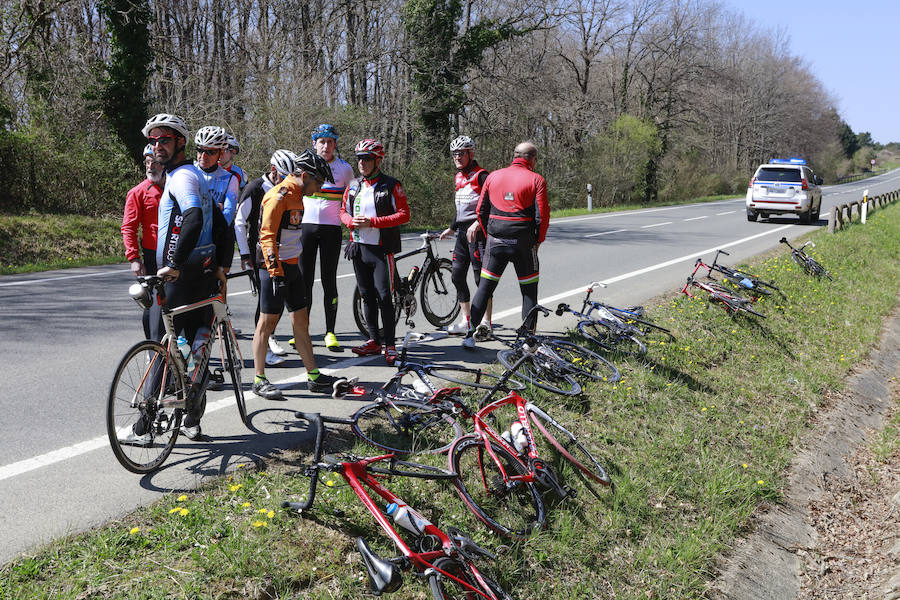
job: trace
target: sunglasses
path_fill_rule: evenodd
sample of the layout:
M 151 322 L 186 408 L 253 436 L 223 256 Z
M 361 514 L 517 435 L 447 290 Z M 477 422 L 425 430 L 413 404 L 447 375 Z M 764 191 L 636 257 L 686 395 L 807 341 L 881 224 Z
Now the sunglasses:
M 163 145 L 167 145 L 174 140 L 174 136 L 160 136 L 156 137 L 148 136 L 148 140 L 150 145 L 155 145 L 158 143 Z
M 211 156 L 216 154 L 220 152 L 220 149 L 198 148 L 196 153 L 201 154 L 207 156 Z
M 466 155 L 468 151 L 466 150 L 462 150 L 464 151 L 454 151 L 450 153 L 454 157 L 461 157 Z

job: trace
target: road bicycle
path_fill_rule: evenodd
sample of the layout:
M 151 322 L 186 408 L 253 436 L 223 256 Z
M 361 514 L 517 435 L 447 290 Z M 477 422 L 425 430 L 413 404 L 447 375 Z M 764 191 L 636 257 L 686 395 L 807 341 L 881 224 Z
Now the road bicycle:
M 490 570 L 481 564 L 484 560 L 495 561 L 495 556 L 479 546 L 457 528 L 449 527 L 444 530 L 431 523 L 420 513 L 383 485 L 382 480 L 393 476 L 440 480 L 456 479 L 455 473 L 436 467 L 397 460 L 393 454 L 363 458 L 345 454 L 321 455 L 326 432 L 325 424 L 351 424 L 351 420 L 298 412 L 296 416 L 307 421 L 315 433 L 313 462 L 305 467 L 304 474 L 311 479 L 305 499 L 300 502 L 283 502 L 282 507 L 303 514 L 311 510 L 320 472 L 337 473 L 343 478 L 401 553 L 397 558 L 384 559 L 372 550 L 364 538 L 357 538 L 356 545 L 368 573 L 369 588 L 376 595 L 396 591 L 403 585 L 402 571 L 411 571 L 428 582 L 433 599 L 462 598 L 496 600 L 511 600 Z M 367 488 L 388 505 L 388 510 L 395 511 L 394 520 L 379 507 Z M 393 524 L 400 524 L 414 538 L 408 545 Z
M 823 266 L 809 255 L 805 253 L 804 249 L 808 246 L 815 247 L 814 243 L 810 241 L 805 242 L 800 248 L 793 248 L 786 238 L 782 237 L 779 241 L 789 247 L 791 251 L 791 258 L 808 274 L 820 278 L 824 277 L 832 281 L 831 276 Z
M 171 453 L 178 436 L 182 419 L 187 413 L 201 417 L 205 410 L 207 385 L 212 380 L 224 383 L 224 373 L 228 372 L 241 420 L 249 427 L 241 377 L 243 360 L 231 323 L 228 306 L 221 292 L 206 299 L 187 305 L 171 308 L 166 301 L 163 278 L 153 275 L 139 277 L 128 291 L 142 308 L 150 308 L 154 290 L 161 309 L 165 333 L 161 342 L 145 339 L 131 347 L 119 363 L 108 394 L 106 416 L 107 434 L 114 454 L 123 467 L 134 473 L 145 474 L 157 470 Z M 209 325 L 209 338 L 193 356 L 194 366 L 190 370 L 187 357 L 179 350 L 174 322 L 175 316 L 212 306 L 213 317 Z M 208 369 L 213 347 L 218 340 L 220 363 L 214 370 Z M 135 425 L 140 422 L 146 435 L 133 435 Z M 228 275 L 235 278 L 246 273 L 240 272 Z
M 397 372 L 381 388 L 369 389 L 358 386 L 351 390 L 348 395 L 372 398 L 372 402 L 361 407 L 351 418 L 353 431 L 360 438 L 376 446 L 395 452 L 407 454 L 434 453 L 446 452 L 454 440 L 464 433 L 452 414 L 442 414 L 428 401 L 443 388 L 438 388 L 432 377 L 472 388 L 492 389 L 502 377 L 482 369 L 451 365 L 437 365 L 412 362 L 407 359 L 407 347 L 410 339 L 422 339 L 425 335 L 415 332 L 407 332 L 399 354 Z M 524 383 L 513 381 L 504 381 L 504 389 L 524 389 Z M 406 375 L 415 375 L 412 385 L 403 382 Z
M 698 279 L 696 275 L 698 270 L 705 266 L 699 257 L 695 263 L 694 269 L 680 292 L 691 298 L 696 298 L 690 291 L 691 286 L 706 292 L 709 301 L 719 303 L 729 314 L 748 313 L 762 318 L 766 317 L 753 308 L 754 299 L 739 296 L 734 290 L 729 290 L 714 280 L 706 279 Z
M 412 318 L 417 313 L 418 303 L 415 295 L 418 290 L 422 311 L 429 323 L 438 328 L 446 326 L 453 322 L 460 310 L 455 288 L 451 282 L 452 263 L 448 258 L 438 258 L 435 246 L 440 234 L 426 232 L 418 236 L 422 239 L 422 245 L 418 248 L 395 256 L 396 262 L 412 256 L 425 253 L 425 257 L 421 264 L 412 267 L 408 276 L 400 277 L 395 267 L 393 302 L 395 313 L 395 322 L 399 324 L 402 313 L 407 327 L 416 328 Z M 353 301 L 353 312 L 355 321 L 360 332 L 367 338 L 369 334 L 366 324 L 364 301 L 357 286 L 354 292 Z
M 572 396 L 580 394 L 582 390 L 578 377 L 596 381 L 615 382 L 622 377 L 616 367 L 602 356 L 573 342 L 549 336 L 535 335 L 529 326 L 533 314 L 540 312 L 547 317 L 551 311 L 540 305 L 536 305 L 530 311 L 517 330 L 514 340 L 508 340 L 492 335 L 492 337 L 508 347 L 498 352 L 498 360 L 505 368 L 514 370 L 513 377 L 523 382 L 557 394 Z M 537 341 L 536 352 L 525 352 L 524 343 L 528 338 Z
M 573 309 L 567 304 L 561 303 L 557 306 L 556 313 L 559 317 L 567 311 L 579 318 L 577 330 L 582 337 L 603 349 L 612 352 L 635 355 L 646 354 L 647 349 L 644 339 L 659 343 L 675 342 L 675 336 L 667 329 L 655 324 L 644 315 L 643 307 L 638 306 L 626 308 L 620 308 L 595 300 L 591 300 L 591 296 L 594 289 L 608 286 L 600 282 L 592 282 L 588 288 L 580 311 Z
M 717 250 L 713 263 L 707 266 L 709 276 L 714 270 L 723 275 L 724 279 L 728 281 L 732 284 L 753 294 L 761 296 L 771 296 L 773 292 L 780 291 L 773 281 L 766 281 L 759 277 L 739 269 L 735 269 L 722 265 L 717 262 L 720 255 L 731 256 L 728 252 L 721 250 Z

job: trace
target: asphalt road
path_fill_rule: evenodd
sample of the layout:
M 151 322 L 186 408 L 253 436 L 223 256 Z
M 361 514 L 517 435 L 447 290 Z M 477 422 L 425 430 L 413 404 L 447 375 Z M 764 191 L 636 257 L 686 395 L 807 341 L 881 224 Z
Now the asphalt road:
M 126 292 L 132 278 L 125 264 L 0 277 L 0 503 L 1 563 L 41 543 L 108 522 L 167 493 L 193 489 L 204 479 L 302 442 L 306 433 L 295 425 L 292 414 L 296 409 L 348 415 L 359 403 L 308 394 L 300 358 L 293 352 L 284 366 L 268 368 L 269 378 L 285 390 L 286 402 L 268 402 L 247 394 L 255 431 L 244 428 L 228 392 L 211 392 L 203 427 L 207 439 L 196 443 L 182 438 L 161 472 L 140 478 L 121 469 L 109 449 L 104 427 L 106 394 L 114 371 L 125 350 L 142 337 L 139 311 Z M 797 237 L 827 222 L 801 226 L 793 216 L 749 224 L 745 217 L 743 197 L 710 203 L 554 219 L 541 252 L 540 300 L 550 307 L 565 299 L 575 302 L 589 282 L 600 279 L 610 285 L 601 295 L 613 303 L 632 304 L 680 287 L 698 255 L 711 260 L 716 248 L 730 251 L 729 264 L 776 247 L 781 236 Z M 316 285 L 311 330 L 319 366 L 329 372 L 359 376 L 362 382 L 381 383 L 392 373 L 379 358 L 358 359 L 348 351 L 330 354 L 322 345 L 321 288 Z M 498 346 L 482 345 L 477 353 L 461 351 L 458 340 L 434 331 L 420 313 L 415 319 L 418 330 L 434 334 L 411 352 L 423 361 L 490 362 Z M 240 344 L 245 358 L 244 381 L 251 382 L 250 337 L 255 302 L 244 278 L 230 285 L 229 300 L 237 327 L 245 329 Z M 832 205 L 860 198 L 865 188 L 873 195 L 900 188 L 900 170 L 864 181 L 824 189 L 823 217 Z M 346 348 L 361 342 L 348 306 L 355 283 L 350 265 L 342 260 L 339 269 L 340 308 L 337 335 Z M 513 272 L 503 277 L 495 295 L 495 321 L 512 330 L 520 322 L 520 300 Z M 276 333 L 283 344 L 291 335 L 287 319 L 283 319 Z M 541 329 L 562 329 L 564 322 L 556 318 L 541 322 Z M 450 255 L 452 242 L 440 243 L 441 256 Z M 418 242 L 413 236 L 404 242 L 404 249 L 414 248 Z

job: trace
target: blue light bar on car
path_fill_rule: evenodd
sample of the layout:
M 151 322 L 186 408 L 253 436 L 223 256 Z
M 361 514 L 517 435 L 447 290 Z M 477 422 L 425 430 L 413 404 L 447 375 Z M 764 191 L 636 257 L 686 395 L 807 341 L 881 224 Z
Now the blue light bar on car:
M 804 165 L 808 164 L 806 160 L 801 158 L 791 158 L 787 159 L 777 158 L 773 158 L 768 161 L 772 164 L 781 164 Z

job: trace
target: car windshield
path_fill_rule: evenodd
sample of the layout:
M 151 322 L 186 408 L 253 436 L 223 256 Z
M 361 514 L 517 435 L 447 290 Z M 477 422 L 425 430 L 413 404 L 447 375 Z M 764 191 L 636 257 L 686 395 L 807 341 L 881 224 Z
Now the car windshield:
M 760 169 L 756 179 L 759 181 L 784 182 L 792 182 L 801 183 L 801 173 L 799 169 L 788 169 L 780 168 L 766 167 Z

